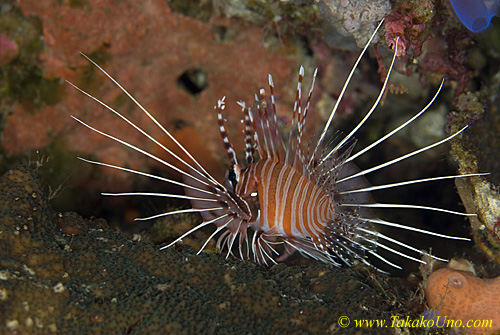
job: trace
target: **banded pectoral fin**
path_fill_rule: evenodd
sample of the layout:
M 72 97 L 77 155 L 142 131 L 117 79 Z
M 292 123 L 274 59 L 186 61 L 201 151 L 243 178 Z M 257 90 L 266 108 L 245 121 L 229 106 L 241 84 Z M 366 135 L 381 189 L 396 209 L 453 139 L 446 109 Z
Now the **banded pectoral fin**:
M 191 187 L 184 187 L 185 194 L 190 197 L 190 200 L 192 208 L 205 210 L 203 211 L 199 211 L 204 221 L 208 221 L 224 215 L 228 213 L 228 203 L 221 197 L 220 192 L 217 187 L 198 179 L 191 178 L 187 176 L 183 176 L 183 182 Z

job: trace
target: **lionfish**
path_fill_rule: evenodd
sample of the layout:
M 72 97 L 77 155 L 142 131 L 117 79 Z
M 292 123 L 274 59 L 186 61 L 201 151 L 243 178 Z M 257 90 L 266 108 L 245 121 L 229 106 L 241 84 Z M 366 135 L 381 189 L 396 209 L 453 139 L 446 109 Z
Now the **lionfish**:
M 371 195 L 373 191 L 438 180 L 468 177 L 476 174 L 444 176 L 373 186 L 365 179 L 365 175 L 426 151 L 450 140 L 462 133 L 466 127 L 437 142 L 371 168 L 360 170 L 353 161 L 407 126 L 429 109 L 443 86 L 444 80 L 430 102 L 420 111 L 407 121 L 365 148 L 353 153 L 356 141 L 354 135 L 372 114 L 383 97 L 397 54 L 397 40 L 391 63 L 379 94 L 372 106 L 357 126 L 335 145 L 326 145 L 328 131 L 349 83 L 363 56 L 377 33 L 377 28 L 359 55 L 342 89 L 338 99 L 316 143 L 306 149 L 303 138 L 307 117 L 311 110 L 311 99 L 318 69 L 314 73 L 310 89 L 303 107 L 302 88 L 304 68 L 300 67 L 292 118 L 288 138 L 283 137 L 277 120 L 273 79 L 269 74 L 269 97 L 263 88 L 255 97 L 255 101 L 250 108 L 243 102 L 238 102 L 243 114 L 245 155 L 244 163 L 240 163 L 224 125 L 225 96 L 220 99 L 214 109 L 217 114 L 220 132 L 230 163 L 225 182 L 218 181 L 136 99 L 109 74 L 87 56 L 81 54 L 108 77 L 172 142 L 183 153 L 181 157 L 117 111 L 100 100 L 70 83 L 68 83 L 109 110 L 174 158 L 183 168 L 178 167 L 128 142 L 97 129 L 75 117 L 71 117 L 89 129 L 153 159 L 182 174 L 183 182 L 136 170 L 81 158 L 83 161 L 151 178 L 184 187 L 185 194 L 135 192 L 125 193 L 101 193 L 108 196 L 144 196 L 189 199 L 193 208 L 171 211 L 135 220 L 148 220 L 175 214 L 196 212 L 201 214 L 203 221 L 161 249 L 166 249 L 203 227 L 214 225 L 215 230 L 204 243 L 198 253 L 220 232 L 216 245 L 219 250 L 227 249 L 227 256 L 233 253 L 233 247 L 236 241 L 241 259 L 252 257 L 259 264 L 275 264 L 295 251 L 320 261 L 337 266 L 363 263 L 373 267 L 370 255 L 395 268 L 402 268 L 379 253 L 380 249 L 423 264 L 422 255 L 446 261 L 375 230 L 376 225 L 392 227 L 453 240 L 471 240 L 463 237 L 450 236 L 380 219 L 372 213 L 372 208 L 398 208 L 421 209 L 467 216 L 475 215 L 426 206 L 376 203 Z M 394 249 L 393 244 L 417 254 L 420 258 Z

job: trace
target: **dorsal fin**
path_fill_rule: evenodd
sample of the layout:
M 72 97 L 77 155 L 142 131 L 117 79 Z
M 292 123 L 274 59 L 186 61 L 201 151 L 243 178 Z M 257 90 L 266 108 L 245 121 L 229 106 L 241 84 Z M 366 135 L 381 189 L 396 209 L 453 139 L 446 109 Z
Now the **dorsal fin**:
M 304 74 L 304 69 L 302 65 L 299 71 L 299 75 L 296 92 L 294 105 L 291 123 L 286 156 L 286 163 L 290 165 L 295 168 L 297 168 L 296 164 L 297 164 L 296 156 L 293 154 L 296 152 L 297 144 L 297 138 L 295 135 L 298 131 L 299 114 L 301 113 L 302 86 L 302 82 Z
M 214 106 L 214 109 L 217 113 L 217 117 L 219 128 L 220 134 L 222 139 L 232 166 L 238 165 L 236 154 L 232 144 L 229 139 L 227 132 L 224 125 L 224 119 L 222 113 L 225 108 L 225 95 L 223 98 L 218 100 L 217 106 Z
M 279 128 L 277 118 L 277 113 L 275 101 L 274 90 L 274 85 L 271 74 L 269 74 L 268 78 L 270 93 L 271 105 L 268 116 L 270 121 L 271 127 L 271 135 L 273 138 L 276 152 L 279 160 L 285 160 L 285 148 Z
M 267 96 L 265 90 L 261 88 L 259 95 L 255 94 L 255 106 L 253 109 L 249 109 L 249 115 L 256 135 L 259 154 L 262 159 L 271 158 L 277 160 L 285 160 L 285 148 L 278 126 L 276 114 L 274 108 L 268 108 L 266 100 Z M 274 99 L 274 95 L 271 96 L 271 101 Z M 272 85 L 272 78 L 269 83 Z
M 238 104 L 242 107 L 242 112 L 244 113 L 245 135 L 245 155 L 247 164 L 252 164 L 254 161 L 254 150 L 252 138 L 256 135 L 252 125 L 251 119 L 249 113 L 249 109 L 247 109 L 245 103 L 239 100 Z
M 307 163 L 304 154 L 302 141 L 306 122 L 311 103 L 312 95 L 317 74 L 317 68 L 314 72 L 311 85 L 306 102 L 305 109 L 302 108 L 302 86 L 304 75 L 304 67 L 301 65 L 299 73 L 292 118 L 291 121 L 290 131 L 286 151 L 286 157 L 285 162 L 306 175 L 309 175 L 308 171 L 306 167 Z
M 314 72 L 310 89 L 308 95 L 305 107 L 302 113 L 298 113 L 298 120 L 297 143 L 297 157 L 300 164 L 302 168 L 302 172 L 307 175 L 307 164 L 306 159 L 302 150 L 302 140 L 309 109 L 310 111 L 310 104 L 318 70 L 317 67 Z

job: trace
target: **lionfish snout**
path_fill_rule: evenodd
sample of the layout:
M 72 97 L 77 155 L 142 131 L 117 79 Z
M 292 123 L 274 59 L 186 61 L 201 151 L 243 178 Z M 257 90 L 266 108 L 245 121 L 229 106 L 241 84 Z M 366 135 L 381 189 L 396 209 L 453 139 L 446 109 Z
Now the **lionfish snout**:
M 345 136 L 332 145 L 325 144 L 332 121 L 357 66 L 381 26 L 381 22 L 359 56 L 323 129 L 312 147 L 306 147 L 303 137 L 308 115 L 311 111 L 311 101 L 317 69 L 312 77 L 311 87 L 303 105 L 302 90 L 304 67 L 300 68 L 288 139 L 284 139 L 276 114 L 273 79 L 269 74 L 269 96 L 262 88 L 251 107 L 240 101 L 245 137 L 245 161 L 240 164 L 224 124 L 225 98 L 220 99 L 214 108 L 217 115 L 220 134 L 230 162 L 225 182 L 218 180 L 208 173 L 193 155 L 115 80 L 89 58 L 85 57 L 111 79 L 170 140 L 182 156 L 178 155 L 125 116 L 84 91 L 79 90 L 109 110 L 171 156 L 177 163 L 173 164 L 124 140 L 101 131 L 73 117 L 77 121 L 92 130 L 148 157 L 182 174 L 183 182 L 110 164 L 82 159 L 88 162 L 144 176 L 183 187 L 186 194 L 136 192 L 126 193 L 102 193 L 111 196 L 150 196 L 190 200 L 192 208 L 173 211 L 135 220 L 148 220 L 183 213 L 199 213 L 203 221 L 162 249 L 170 247 L 195 231 L 208 226 L 216 227 L 198 252 L 199 254 L 218 233 L 217 247 L 232 253 L 233 246 L 238 245 L 240 258 L 252 257 L 258 263 L 275 263 L 295 251 L 318 260 L 334 265 L 361 263 L 371 265 L 374 259 L 396 268 L 402 268 L 387 258 L 386 253 L 423 263 L 422 256 L 438 258 L 377 230 L 378 225 L 454 240 L 471 240 L 467 238 L 445 235 L 378 218 L 372 212 L 372 208 L 424 210 L 471 217 L 476 214 L 461 213 L 440 208 L 420 205 L 377 203 L 372 196 L 375 191 L 426 182 L 475 176 L 479 174 L 442 176 L 373 186 L 365 178 L 369 174 L 431 149 L 460 135 L 465 128 L 437 142 L 381 164 L 362 170 L 357 167 L 354 160 L 408 126 L 429 108 L 441 90 L 443 82 L 430 102 L 411 118 L 363 149 L 356 150 L 354 135 L 370 117 L 383 97 L 397 54 L 397 42 L 391 64 L 379 94 L 364 118 Z

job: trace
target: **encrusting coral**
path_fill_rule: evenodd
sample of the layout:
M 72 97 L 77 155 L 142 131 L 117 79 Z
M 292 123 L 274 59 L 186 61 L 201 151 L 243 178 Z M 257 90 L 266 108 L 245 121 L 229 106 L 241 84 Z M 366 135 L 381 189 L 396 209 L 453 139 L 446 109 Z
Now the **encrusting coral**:
M 432 273 L 428 278 L 425 291 L 427 300 L 430 308 L 435 309 L 444 317 L 448 320 L 456 322 L 461 319 L 460 332 L 467 334 L 500 334 L 500 277 L 489 279 L 482 279 L 474 276 L 472 272 L 446 268 L 442 268 Z M 491 320 L 491 324 L 483 324 L 484 320 Z
M 352 35 L 359 47 L 362 47 L 368 40 L 375 29 L 378 22 L 391 12 L 391 3 L 387 0 L 377 0 L 373 1 L 359 0 L 354 1 L 344 0 L 324 0 L 317 3 L 323 16 L 343 35 Z

